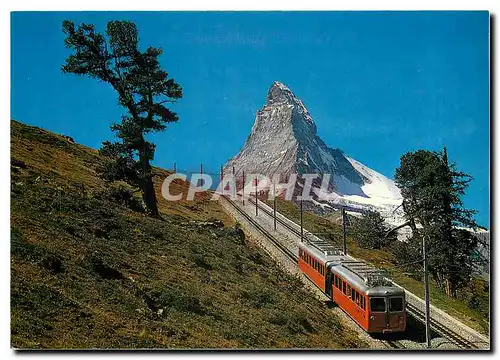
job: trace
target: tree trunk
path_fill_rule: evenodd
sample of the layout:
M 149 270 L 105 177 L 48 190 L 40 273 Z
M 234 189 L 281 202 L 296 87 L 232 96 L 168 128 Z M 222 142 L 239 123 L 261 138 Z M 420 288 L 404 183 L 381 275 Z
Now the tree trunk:
M 445 291 L 446 295 L 450 296 L 451 298 L 452 294 L 450 281 L 451 280 L 447 279 L 445 281 Z
M 159 217 L 159 213 L 157 205 L 154 186 L 153 182 L 152 177 L 148 176 L 143 182 L 143 187 L 142 192 L 143 200 L 147 207 L 152 217 Z
M 143 138 L 142 141 L 142 152 L 139 153 L 139 160 L 141 164 L 142 168 L 142 194 L 143 200 L 145 204 L 148 209 L 151 216 L 155 217 L 159 217 L 159 213 L 156 201 L 155 191 L 151 171 L 151 167 L 146 152 L 146 144 Z

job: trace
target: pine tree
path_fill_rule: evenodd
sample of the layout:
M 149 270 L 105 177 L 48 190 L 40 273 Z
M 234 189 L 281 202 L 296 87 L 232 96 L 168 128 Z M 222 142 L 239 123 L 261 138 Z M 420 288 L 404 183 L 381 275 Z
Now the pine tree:
M 66 35 L 65 46 L 73 51 L 62 67 L 62 72 L 88 76 L 110 84 L 117 93 L 120 105 L 127 110 L 120 123 L 112 124 L 111 129 L 117 134 L 118 142 L 104 142 L 100 152 L 114 159 L 106 165 L 104 175 L 109 180 L 123 179 L 141 188 L 143 199 L 152 216 L 159 216 L 153 184 L 153 175 L 150 163 L 154 159 L 155 145 L 146 140 L 146 134 L 165 130 L 165 124 L 179 120 L 177 115 L 164 105 L 182 97 L 182 89 L 161 67 L 158 59 L 162 52 L 161 48 L 148 47 L 145 51 L 139 51 L 139 39 L 137 27 L 133 22 L 123 21 L 108 21 L 105 36 L 95 31 L 94 25 L 84 23 L 76 27 L 71 21 L 63 21 L 63 31 Z
M 402 193 L 405 215 L 413 231 L 413 236 L 410 241 L 421 242 L 422 236 L 427 236 L 428 240 L 429 262 L 429 271 L 437 282 L 445 291 L 449 295 L 455 296 L 457 292 L 469 279 L 474 268 L 473 254 L 477 246 L 477 239 L 471 231 L 463 230 L 463 228 L 475 229 L 477 225 L 473 219 L 474 211 L 465 209 L 461 200 L 469 183 L 473 179 L 470 175 L 457 171 L 455 164 L 449 164 L 446 148 L 441 152 L 434 152 L 421 150 L 404 154 L 401 158 L 401 164 L 396 171 L 395 180 Z
M 368 211 L 360 218 L 355 220 L 353 227 L 356 241 L 362 246 L 369 249 L 380 249 L 386 247 L 396 240 L 395 232 L 389 233 L 390 229 L 379 212 L 375 211 Z

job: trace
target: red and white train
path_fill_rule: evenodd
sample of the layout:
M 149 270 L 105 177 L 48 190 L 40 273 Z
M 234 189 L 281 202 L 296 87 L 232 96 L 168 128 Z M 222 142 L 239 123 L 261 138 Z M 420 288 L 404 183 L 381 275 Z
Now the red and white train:
M 310 279 L 334 302 L 341 308 L 368 333 L 389 333 L 406 331 L 405 291 L 395 286 L 385 278 L 380 271 L 362 262 L 356 261 L 340 252 L 331 245 L 318 239 L 317 241 L 304 242 L 299 245 L 299 256 L 298 265 L 302 272 Z

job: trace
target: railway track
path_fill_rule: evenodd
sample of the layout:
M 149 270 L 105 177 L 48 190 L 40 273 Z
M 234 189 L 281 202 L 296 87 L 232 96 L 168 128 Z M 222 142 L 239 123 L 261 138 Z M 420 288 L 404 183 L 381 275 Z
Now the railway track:
M 466 349 L 479 349 L 479 346 L 440 323 L 431 318 L 430 323 L 431 329 L 443 337 L 448 339 L 457 345 L 461 348 Z M 408 312 L 416 319 L 424 323 L 425 323 L 425 312 L 411 304 L 407 303 L 406 307 Z
M 299 237 L 301 236 L 300 230 L 296 229 L 295 227 L 278 217 L 276 217 L 277 222 L 279 223 L 295 234 Z M 258 208 L 268 215 L 274 218 L 274 214 L 270 211 L 264 207 L 262 205 L 258 204 Z M 255 200 L 251 198 L 248 200 L 253 204 L 255 205 Z M 311 234 L 307 231 L 304 231 L 304 235 Z
M 227 197 L 223 196 L 224 199 L 241 215 L 253 226 L 260 232 L 280 250 L 287 258 L 295 263 L 298 261 L 298 257 L 295 253 L 291 251 L 286 247 L 279 241 L 267 230 L 258 223 L 255 219 L 242 209 L 233 201 Z M 383 342 L 388 348 L 393 349 L 405 349 L 406 347 L 400 342 L 396 340 L 383 340 Z M 280 219 L 277 219 L 280 223 L 295 233 L 297 233 L 296 229 L 293 229 L 293 227 Z M 258 205 L 261 209 L 269 215 L 273 216 L 268 210 Z M 317 288 L 316 284 L 306 277 L 306 278 L 311 284 Z M 347 316 L 349 316 L 346 312 L 341 309 Z M 298 233 L 300 237 L 300 232 L 298 232 Z
M 280 250 L 292 261 L 297 262 L 298 256 L 280 242 L 268 231 L 264 228 L 253 218 L 230 199 L 224 196 L 224 199 L 235 208 L 240 215 L 241 215 L 256 228 L 270 241 Z
M 460 348 L 465 349 L 479 349 L 480 347 L 476 344 L 443 324 L 431 318 L 430 324 L 433 331 L 452 342 Z M 409 303 L 408 302 L 406 308 L 408 313 L 418 321 L 425 323 L 425 315 L 424 311 Z M 285 221 L 279 217 L 276 217 L 276 221 L 293 233 L 299 237 L 301 236 L 301 232 L 294 226 Z M 389 340 L 385 342 L 392 348 L 404 348 L 400 342 Z M 257 204 L 258 208 L 267 215 L 274 218 L 274 214 L 271 211 L 259 204 Z M 239 211 L 245 213 L 245 216 L 251 219 L 255 223 L 254 219 L 236 205 L 233 202 L 233 206 L 237 207 Z M 255 205 L 255 199 L 249 198 L 250 202 Z M 304 235 L 314 235 L 307 231 L 304 231 Z M 273 237 L 270 233 L 269 236 Z M 296 255 L 294 259 L 297 259 Z

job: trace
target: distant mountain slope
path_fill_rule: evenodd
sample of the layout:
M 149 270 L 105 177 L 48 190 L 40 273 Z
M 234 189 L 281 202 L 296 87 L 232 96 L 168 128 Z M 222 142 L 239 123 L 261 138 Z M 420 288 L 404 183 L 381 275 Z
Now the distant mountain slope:
M 229 172 L 234 166 L 236 174 L 241 174 L 244 169 L 248 173 L 260 173 L 271 177 L 275 174 L 282 174 L 282 181 L 291 174 L 331 174 L 330 187 L 326 193 L 322 194 L 333 204 L 364 208 L 368 206 L 380 208 L 384 212 L 388 212 L 401 203 L 401 194 L 392 180 L 373 170 L 348 156 L 341 150 L 328 147 L 317 134 L 316 126 L 304 103 L 294 95 L 290 89 L 280 82 L 274 82 L 268 91 L 266 103 L 262 109 L 258 111 L 251 132 L 239 153 L 227 162 L 225 169 Z M 320 183 L 315 183 L 314 187 L 319 187 Z
M 62 136 L 34 127 L 11 121 L 11 345 L 16 348 L 40 349 L 141 348 L 352 348 L 366 345 L 350 330 L 343 327 L 336 316 L 310 293 L 305 291 L 298 280 L 283 273 L 272 260 L 250 242 L 217 202 L 209 200 L 211 193 L 200 194 L 195 201 L 167 202 L 159 198 L 162 220 L 153 219 L 139 211 L 125 184 L 106 185 L 96 174 L 96 169 L 103 160 L 95 150 L 73 143 Z M 177 181 L 173 192 L 185 192 L 189 184 Z M 166 170 L 156 169 L 158 190 Z

